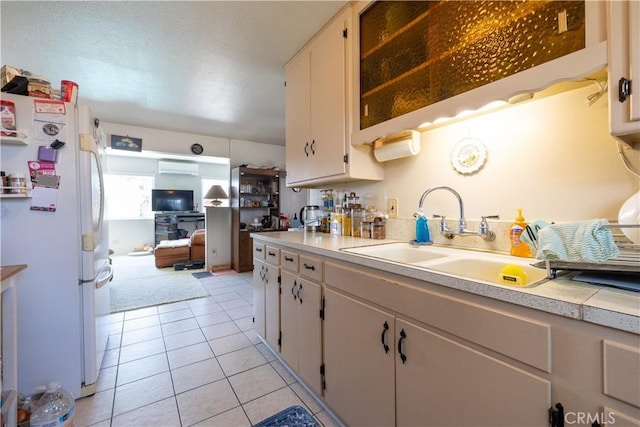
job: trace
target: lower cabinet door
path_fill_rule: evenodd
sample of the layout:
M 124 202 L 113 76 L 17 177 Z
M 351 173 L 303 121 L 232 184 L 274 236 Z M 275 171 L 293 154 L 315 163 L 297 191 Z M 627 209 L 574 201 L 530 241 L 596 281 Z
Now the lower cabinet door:
M 324 353 L 325 371 L 325 397 L 327 404 L 350 426 L 395 426 L 394 350 L 393 343 L 394 317 L 390 314 L 325 287 Z
M 265 272 L 264 276 L 265 288 L 265 338 L 270 347 L 275 350 L 278 350 L 278 344 L 280 332 L 280 284 L 278 280 L 280 269 L 278 267 L 265 263 Z
M 322 377 L 320 372 L 322 361 L 322 325 L 320 315 L 322 291 L 320 285 L 309 281 L 298 278 L 298 290 L 297 294 L 298 308 L 297 314 L 298 332 L 298 373 L 305 382 L 318 396 L 322 396 Z
M 298 327 L 297 316 L 298 304 L 297 297 L 298 283 L 296 275 L 282 270 L 281 279 L 280 310 L 280 331 L 281 335 L 280 354 L 282 358 L 294 371 L 298 372 Z
M 396 319 L 396 413 L 398 426 L 537 426 L 548 425 L 548 409 L 551 405 L 551 383 L 546 380 L 404 320 Z
M 253 277 L 252 281 L 253 287 L 253 303 L 254 325 L 257 334 L 264 339 L 266 339 L 265 319 L 265 286 L 263 278 L 265 274 L 265 263 L 261 261 L 256 260 L 254 269 L 253 270 Z

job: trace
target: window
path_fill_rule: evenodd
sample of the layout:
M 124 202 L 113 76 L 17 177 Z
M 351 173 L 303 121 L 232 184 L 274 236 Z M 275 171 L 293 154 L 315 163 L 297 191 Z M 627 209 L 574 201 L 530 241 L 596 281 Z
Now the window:
M 153 176 L 138 176 L 106 174 L 105 179 L 106 215 L 107 219 L 146 219 L 153 218 L 153 213 L 151 209 L 151 192 L 154 182 Z
M 229 181 L 227 180 L 216 179 L 202 178 L 201 181 L 201 194 L 203 198 L 206 194 L 212 185 L 220 185 L 224 189 L 228 197 L 229 193 Z M 221 207 L 229 207 L 229 198 L 225 199 L 220 199 L 222 202 Z M 202 204 L 203 207 L 210 205 L 210 201 L 203 199 Z

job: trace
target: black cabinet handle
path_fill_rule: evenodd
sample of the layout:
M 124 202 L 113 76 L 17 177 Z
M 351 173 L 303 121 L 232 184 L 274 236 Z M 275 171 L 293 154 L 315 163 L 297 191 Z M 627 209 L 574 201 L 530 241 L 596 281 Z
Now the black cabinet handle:
M 304 150 L 306 157 L 309 157 L 308 146 L 309 148 L 309 144 L 307 141 L 305 144 Z
M 630 94 L 631 96 L 631 80 L 629 80 L 623 77 L 619 81 L 619 85 L 618 92 L 619 102 L 624 103 L 627 99 Z
M 270 256 L 274 256 L 277 254 L 274 252 L 269 251 L 268 254 Z
M 402 344 L 405 338 L 406 338 L 406 334 L 403 328 L 400 333 L 400 337 L 401 337 L 398 341 L 398 346 L 397 344 L 398 352 L 399 354 L 403 364 L 406 362 L 407 358 L 405 354 L 403 353 L 402 348 Z
M 300 293 L 302 289 L 302 283 L 300 283 L 298 288 L 297 295 L 298 299 L 299 299 L 301 305 L 303 303 L 302 296 L 301 297 Z
M 304 268 L 307 269 L 314 271 L 315 270 L 315 266 L 313 265 L 309 265 L 305 263 L 304 264 Z
M 381 341 L 386 354 L 389 350 L 389 346 L 386 344 L 385 340 L 386 334 L 389 329 L 389 326 L 387 322 L 385 321 L 383 326 L 383 330 L 381 334 Z
M 294 298 L 295 301 L 297 299 L 297 295 L 294 291 L 295 287 L 296 289 L 297 283 L 295 280 L 292 286 L 291 291 L 291 292 Z
M 257 251 L 255 252 L 262 252 L 262 250 L 263 249 L 259 248 L 254 249 Z
M 315 143 L 315 139 L 314 141 L 313 139 L 310 147 L 313 155 L 315 155 L 315 151 L 314 147 Z
M 286 261 L 293 262 L 294 259 L 291 257 L 289 257 L 285 256 L 284 259 Z

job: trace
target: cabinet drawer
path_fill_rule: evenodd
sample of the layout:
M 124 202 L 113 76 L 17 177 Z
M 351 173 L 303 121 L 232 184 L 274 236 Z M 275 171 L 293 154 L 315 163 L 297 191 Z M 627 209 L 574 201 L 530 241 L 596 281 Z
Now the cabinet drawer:
M 264 253 L 265 255 L 265 259 L 269 264 L 276 265 L 276 266 L 280 264 L 280 249 L 272 246 L 267 245 Z
M 282 268 L 292 272 L 298 273 L 298 267 L 299 255 L 296 253 L 284 250 L 280 250 L 280 264 Z
M 253 248 L 253 258 L 257 260 L 265 260 L 266 247 L 264 243 L 254 241 Z
M 603 377 L 604 394 L 605 394 L 640 408 L 640 383 L 637 381 L 629 381 L 629 379 L 636 379 L 640 378 L 640 349 L 621 344 L 612 341 L 604 340 L 603 343 Z
M 301 276 L 309 278 L 318 282 L 322 282 L 323 278 L 323 262 L 319 259 L 306 256 L 300 255 L 299 260 L 299 272 Z

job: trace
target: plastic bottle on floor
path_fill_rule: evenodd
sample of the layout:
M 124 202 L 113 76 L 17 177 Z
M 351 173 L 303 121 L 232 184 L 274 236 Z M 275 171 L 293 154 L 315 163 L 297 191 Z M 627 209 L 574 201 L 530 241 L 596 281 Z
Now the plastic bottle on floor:
M 57 383 L 50 383 L 42 397 L 38 401 L 38 408 L 31 414 L 30 423 L 30 427 L 57 427 L 59 426 L 70 427 L 74 426 L 74 422 L 75 400 L 70 392 L 62 387 Z

